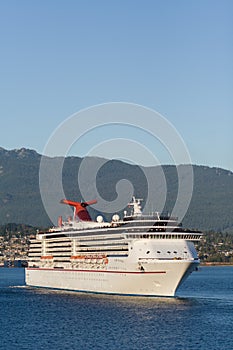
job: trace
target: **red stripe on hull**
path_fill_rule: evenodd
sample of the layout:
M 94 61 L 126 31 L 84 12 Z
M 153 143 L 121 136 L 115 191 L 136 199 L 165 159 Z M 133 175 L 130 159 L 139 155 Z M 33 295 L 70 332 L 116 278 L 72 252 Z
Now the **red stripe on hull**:
M 121 273 L 126 274 L 164 274 L 167 272 L 165 271 L 119 271 L 93 270 L 81 270 L 71 269 L 67 269 L 51 268 L 53 269 L 45 268 L 26 268 L 26 270 L 39 270 L 37 271 L 44 270 L 49 271 L 74 272 L 87 272 L 104 273 L 123 274 Z

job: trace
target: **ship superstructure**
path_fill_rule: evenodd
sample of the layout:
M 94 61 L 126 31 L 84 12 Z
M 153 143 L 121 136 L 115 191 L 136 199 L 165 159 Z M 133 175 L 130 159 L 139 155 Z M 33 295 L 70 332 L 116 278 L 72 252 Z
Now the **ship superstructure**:
M 29 256 L 29 265 L 26 271 L 26 284 L 33 286 L 88 292 L 130 295 L 161 296 L 174 296 L 177 289 L 184 279 L 197 268 L 199 261 L 194 243 L 199 241 L 202 235 L 200 231 L 185 229 L 179 224 L 177 218 L 157 213 L 146 215 L 142 214 L 140 200 L 134 197 L 129 205 L 132 209 L 131 213 L 125 212 L 122 220 L 117 214 L 113 215 L 111 222 L 105 222 L 101 216 L 97 217 L 96 221 L 92 221 L 86 207 L 97 202 L 76 202 L 65 200 L 60 202 L 74 207 L 74 217 L 65 222 L 59 218 L 57 227 L 52 228 L 46 232 L 38 232 L 35 239 L 31 241 Z

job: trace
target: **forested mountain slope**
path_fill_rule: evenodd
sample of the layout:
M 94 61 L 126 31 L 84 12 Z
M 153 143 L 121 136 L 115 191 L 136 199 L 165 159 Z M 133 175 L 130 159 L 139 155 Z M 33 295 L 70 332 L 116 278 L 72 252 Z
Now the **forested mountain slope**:
M 45 211 L 41 200 L 39 186 L 39 170 L 41 155 L 32 150 L 24 149 L 10 151 L 0 148 L 0 224 L 4 224 L 9 222 L 22 223 L 37 226 L 49 226 L 51 223 Z M 194 177 L 194 190 L 190 206 L 183 221 L 185 225 L 203 230 L 226 231 L 233 232 L 233 173 L 224 169 L 193 165 Z M 96 184 L 99 194 L 107 201 L 112 201 L 117 197 L 116 186 L 117 182 L 123 179 L 126 179 L 133 185 L 135 197 L 147 199 L 148 184 L 144 173 L 148 174 L 156 179 L 161 169 L 157 168 L 145 168 L 115 160 L 111 160 L 106 162 L 99 170 L 96 177 Z M 81 200 L 82 198 L 77 183 L 77 178 L 79 169 L 82 159 L 78 157 L 67 157 L 64 162 L 63 175 L 63 184 L 67 198 L 75 200 Z M 177 196 L 178 182 L 176 167 L 171 165 L 164 165 L 162 169 L 166 179 L 167 191 L 167 197 L 164 210 L 171 212 Z M 104 162 L 99 158 L 88 158 L 90 172 Z M 86 199 L 93 199 L 91 195 L 91 191 L 93 184 L 87 179 L 86 187 L 90 189 L 90 198 Z M 48 158 L 47 161 L 55 165 L 60 158 Z M 156 204 L 161 198 L 155 198 L 155 203 L 153 209 L 156 210 Z M 190 165 L 179 165 L 183 167 L 190 167 Z M 160 186 L 159 180 L 155 186 Z M 96 215 L 92 208 L 92 214 Z

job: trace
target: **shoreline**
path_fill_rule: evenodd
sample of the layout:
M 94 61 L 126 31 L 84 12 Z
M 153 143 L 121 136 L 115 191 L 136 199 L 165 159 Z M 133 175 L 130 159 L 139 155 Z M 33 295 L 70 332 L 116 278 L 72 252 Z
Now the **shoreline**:
M 206 267 L 211 266 L 233 266 L 233 263 L 221 262 L 223 263 L 219 262 L 201 262 L 199 266 L 208 266 Z

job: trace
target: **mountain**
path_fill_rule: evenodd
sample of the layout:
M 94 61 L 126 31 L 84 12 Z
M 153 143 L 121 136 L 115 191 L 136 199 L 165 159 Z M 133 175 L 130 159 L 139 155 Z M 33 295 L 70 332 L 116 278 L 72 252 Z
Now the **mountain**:
M 155 210 L 160 209 L 160 203 L 164 201 L 164 211 L 171 212 L 177 197 L 178 185 L 178 179 L 176 167 L 171 165 L 162 165 L 162 177 L 160 167 L 140 167 L 136 165 L 132 165 L 116 160 L 105 160 L 101 158 L 91 157 L 85 159 L 86 172 L 81 181 L 89 200 L 96 198 L 96 189 L 101 197 L 106 201 L 104 214 L 109 219 L 111 215 L 107 210 L 109 206 L 107 201 L 116 201 L 118 185 L 121 184 L 122 195 L 129 192 L 133 185 L 135 197 L 147 199 L 148 195 L 148 179 L 156 179 L 149 190 L 153 198 L 150 209 Z M 0 224 L 13 223 L 22 223 L 35 226 L 45 227 L 51 225 L 51 221 L 45 210 L 40 196 L 39 179 L 39 169 L 42 156 L 35 151 L 23 148 L 18 150 L 6 150 L 0 147 Z M 183 225 L 204 230 L 208 230 L 233 232 L 233 173 L 224 169 L 193 165 L 194 183 L 192 200 L 183 221 Z M 82 196 L 77 181 L 80 167 L 83 163 L 83 159 L 78 157 L 68 157 L 64 159 L 60 157 L 50 158 L 46 156 L 46 161 L 49 168 L 57 169 L 60 163 L 64 161 L 62 176 L 64 191 L 66 197 L 73 200 L 80 200 Z M 49 186 L 52 180 L 48 174 L 48 195 L 57 200 L 59 193 L 53 193 L 53 188 Z M 62 214 L 66 215 L 65 206 L 60 204 L 56 207 Z M 161 187 L 164 183 L 167 187 L 167 198 L 165 198 Z M 183 174 L 191 165 L 181 165 Z M 91 213 L 95 216 L 99 213 L 91 207 Z M 123 183 L 121 179 L 128 180 Z

